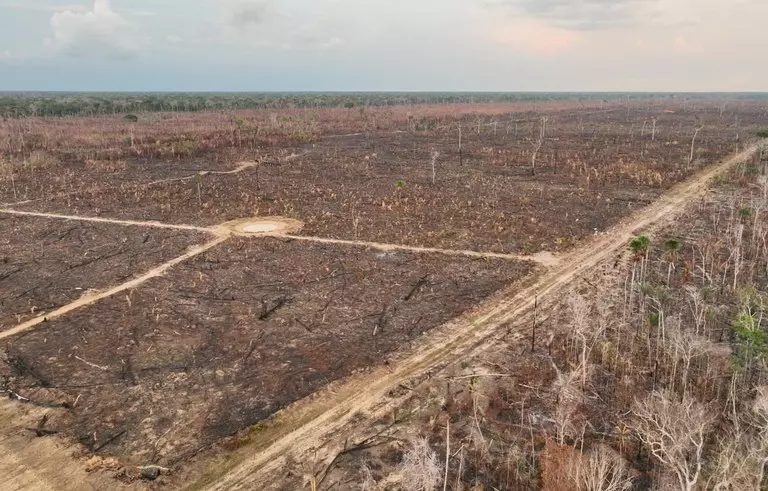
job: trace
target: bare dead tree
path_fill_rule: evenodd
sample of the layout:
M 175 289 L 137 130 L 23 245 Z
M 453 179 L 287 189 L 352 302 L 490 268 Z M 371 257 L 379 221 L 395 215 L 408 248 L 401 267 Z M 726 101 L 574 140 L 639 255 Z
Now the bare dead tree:
M 695 149 L 695 143 L 697 136 L 703 127 L 703 124 L 696 127 L 694 134 L 692 138 L 690 155 L 688 161 L 688 162 L 689 167 L 692 163 L 694 159 Z
M 690 376 L 691 365 L 694 360 L 716 351 L 718 347 L 713 343 L 707 339 L 683 327 L 680 322 L 679 318 L 674 318 L 667 322 L 667 342 L 665 347 L 669 358 L 673 363 L 672 385 L 674 388 L 675 384 L 677 365 L 681 366 L 681 388 L 683 396 L 687 395 L 688 391 L 688 383 Z
M 720 449 L 716 458 L 712 477 L 707 487 L 717 491 L 745 490 L 750 491 L 760 491 L 764 489 L 765 470 L 768 463 L 768 387 L 759 387 L 752 407 L 751 422 L 752 432 L 743 430 L 737 421 L 743 416 L 735 413 L 735 429 L 720 439 Z
M 536 169 L 536 162 L 538 154 L 542 147 L 544 142 L 545 136 L 546 125 L 548 118 L 543 116 L 540 121 L 540 129 L 538 138 L 535 142 L 529 139 L 529 140 L 533 146 L 533 150 L 531 158 L 531 164 L 532 174 L 535 175 Z
M 580 361 L 581 372 L 582 380 L 582 389 L 586 388 L 586 382 L 588 362 L 591 353 L 597 340 L 601 337 L 606 326 L 602 323 L 592 324 L 589 319 L 592 309 L 588 302 L 581 295 L 575 295 L 568 298 L 568 305 L 572 321 L 571 326 L 574 337 L 578 339 L 581 348 Z
M 431 156 L 431 160 L 432 180 L 432 184 L 435 185 L 436 179 L 436 160 L 439 156 L 439 152 L 433 150 Z
M 564 445 L 567 439 L 576 437 L 578 431 L 575 422 L 579 407 L 584 401 L 584 393 L 580 388 L 578 382 L 582 377 L 580 370 L 586 369 L 583 367 L 571 372 L 562 372 L 555 367 L 557 371 L 557 375 L 552 387 L 553 392 L 557 394 L 557 404 L 554 415 L 554 419 L 557 441 L 558 445 Z
M 463 165 L 462 146 L 462 127 L 460 121 L 455 124 L 457 125 L 458 133 L 458 144 L 459 162 L 460 166 Z
M 654 116 L 654 118 L 652 118 L 652 136 L 651 140 L 654 141 L 655 141 L 656 132 L 657 124 L 657 120 Z
M 629 467 L 623 458 L 616 452 L 606 445 L 599 445 L 587 453 L 584 458 L 570 462 L 567 471 L 573 481 L 577 483 L 579 491 L 623 491 L 632 488 L 632 478 Z
M 434 491 L 438 486 L 442 477 L 442 469 L 437 455 L 431 448 L 427 438 L 416 438 L 412 443 L 410 448 L 405 452 L 401 466 L 402 482 L 401 481 L 402 488 L 406 491 Z
M 685 396 L 681 399 L 670 393 L 656 391 L 643 400 L 637 400 L 633 406 L 633 421 L 630 425 L 655 458 L 673 472 L 682 491 L 692 491 L 699 481 L 704 463 L 704 447 L 708 432 L 714 422 L 716 415 L 705 406 L 694 399 Z

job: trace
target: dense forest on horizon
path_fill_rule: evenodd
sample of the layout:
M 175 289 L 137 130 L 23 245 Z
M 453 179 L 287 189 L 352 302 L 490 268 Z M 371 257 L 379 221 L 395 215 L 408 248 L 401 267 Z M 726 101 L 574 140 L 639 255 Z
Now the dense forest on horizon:
M 225 92 L 73 92 L 0 91 L 0 116 L 10 118 L 37 116 L 87 116 L 111 114 L 153 112 L 192 112 L 210 110 L 276 109 L 297 108 L 344 107 L 349 109 L 371 106 L 390 106 L 423 104 L 548 102 L 564 100 L 577 100 L 586 103 L 669 98 L 673 99 L 704 100 L 714 98 L 740 100 L 768 97 L 768 94 L 744 93 L 731 93 L 727 94 L 707 93 L 537 92 L 242 92 L 237 93 Z

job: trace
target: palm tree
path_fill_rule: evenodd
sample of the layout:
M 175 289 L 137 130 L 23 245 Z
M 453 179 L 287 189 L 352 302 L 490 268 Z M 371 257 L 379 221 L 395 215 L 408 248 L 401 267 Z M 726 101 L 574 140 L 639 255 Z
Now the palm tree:
M 645 266 L 645 260 L 647 256 L 650 244 L 650 239 L 646 236 L 642 235 L 635 238 L 629 243 L 629 247 L 633 254 L 633 263 L 632 274 L 630 283 L 628 308 L 627 311 L 632 311 L 634 296 L 635 285 L 636 279 L 641 284 L 643 281 Z M 639 278 L 636 278 L 637 269 L 637 263 L 641 261 L 641 268 Z

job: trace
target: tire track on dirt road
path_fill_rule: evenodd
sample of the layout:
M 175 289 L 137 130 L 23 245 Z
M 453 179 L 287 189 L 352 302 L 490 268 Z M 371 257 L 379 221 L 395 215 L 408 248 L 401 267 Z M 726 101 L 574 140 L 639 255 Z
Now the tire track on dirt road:
M 187 489 L 229 490 L 252 489 L 257 485 L 264 489 L 279 487 L 279 474 L 288 456 L 299 462 L 317 461 L 312 452 L 330 441 L 344 442 L 353 430 L 355 415 L 365 414 L 371 421 L 383 416 L 392 408 L 387 395 L 401 384 L 426 373 L 434 367 L 470 356 L 473 351 L 484 349 L 502 326 L 509 326 L 513 333 L 522 331 L 521 317 L 531 312 L 537 299 L 547 299 L 574 279 L 625 247 L 637 232 L 682 210 L 683 205 L 701 195 L 715 176 L 752 156 L 759 146 L 755 145 L 721 163 L 708 167 L 690 179 L 672 188 L 652 204 L 637 212 L 615 226 L 605 235 L 593 238 L 588 244 L 563 257 L 559 265 L 546 271 L 532 281 L 523 284 L 517 292 L 511 289 L 493 301 L 425 336 L 417 345 L 386 366 L 356 375 L 282 411 L 255 436 L 255 442 L 228 456 L 227 463 L 212 469 L 188 485 Z

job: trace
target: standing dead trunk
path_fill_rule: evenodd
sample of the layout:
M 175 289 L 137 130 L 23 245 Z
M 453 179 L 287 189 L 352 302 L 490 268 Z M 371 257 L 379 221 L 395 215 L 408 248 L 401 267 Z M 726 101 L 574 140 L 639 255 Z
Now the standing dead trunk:
M 689 167 L 692 163 L 694 159 L 695 147 L 695 143 L 697 136 L 702 128 L 703 128 L 703 125 L 699 125 L 695 130 L 694 134 L 692 138 L 690 155 L 688 161 L 688 163 Z
M 458 133 L 458 144 L 459 162 L 460 166 L 463 165 L 462 148 L 462 128 L 461 123 L 457 123 Z
M 531 142 L 534 148 L 531 158 L 531 165 L 532 175 L 536 176 L 535 175 L 536 169 L 536 162 L 539 151 L 540 151 L 544 141 L 545 135 L 546 124 L 548 119 L 547 117 L 542 117 L 541 122 L 539 136 L 536 142 Z

